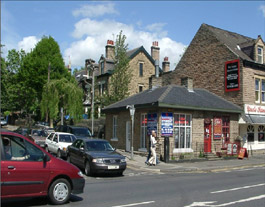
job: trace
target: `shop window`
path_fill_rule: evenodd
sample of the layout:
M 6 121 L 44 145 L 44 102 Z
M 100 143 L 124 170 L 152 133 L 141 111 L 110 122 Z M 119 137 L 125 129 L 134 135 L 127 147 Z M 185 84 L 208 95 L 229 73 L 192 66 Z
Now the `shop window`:
M 247 141 L 250 142 L 254 142 L 254 126 L 250 125 L 249 125 L 247 129 Z
M 264 142 L 265 140 L 265 126 L 264 125 L 260 125 L 258 128 L 258 141 L 260 142 Z
M 227 144 L 230 140 L 230 121 L 229 117 L 222 117 L 222 132 L 225 144 L 226 142 Z
M 118 128 L 117 121 L 117 116 L 113 116 L 113 138 L 117 138 L 117 126 Z
M 178 149 L 185 148 L 191 148 L 191 115 L 183 114 L 174 114 L 174 134 L 175 144 L 175 148 L 180 148 Z
M 147 148 L 146 138 L 147 136 L 147 114 L 141 114 L 141 129 L 140 144 L 140 148 Z

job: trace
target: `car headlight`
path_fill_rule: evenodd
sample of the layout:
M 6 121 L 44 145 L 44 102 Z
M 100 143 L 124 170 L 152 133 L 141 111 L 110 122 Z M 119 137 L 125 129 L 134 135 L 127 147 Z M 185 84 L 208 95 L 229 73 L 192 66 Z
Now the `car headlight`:
M 80 171 L 79 170 L 78 174 L 80 177 L 84 177 L 83 173 Z
M 93 159 L 92 162 L 97 163 L 103 164 L 104 162 L 102 158 L 96 158 L 98 159 Z
M 126 161 L 125 157 L 124 159 L 121 159 L 121 163 L 125 163 Z

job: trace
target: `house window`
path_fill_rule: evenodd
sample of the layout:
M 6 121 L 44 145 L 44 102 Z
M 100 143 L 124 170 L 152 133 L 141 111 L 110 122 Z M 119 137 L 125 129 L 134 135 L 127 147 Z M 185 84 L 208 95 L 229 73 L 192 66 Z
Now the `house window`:
M 117 116 L 113 116 L 113 138 L 117 138 Z
M 255 78 L 255 102 L 258 103 L 265 103 L 265 79 L 259 78 Z
M 143 86 L 140 85 L 139 88 L 139 92 L 142 92 L 143 90 Z
M 265 80 L 264 78 L 261 82 L 261 102 L 264 103 L 265 103 Z
M 258 47 L 258 63 L 263 64 L 263 48 L 262 47 Z
M 254 126 L 250 125 L 249 125 L 247 129 L 247 141 L 250 142 L 254 142 Z
M 175 148 L 183 149 L 184 148 L 191 148 L 191 115 L 185 114 L 174 114 L 174 134 Z
M 104 93 L 105 89 L 105 84 L 100 84 L 99 87 L 99 94 L 101 97 Z
M 230 140 L 230 121 L 229 117 L 222 117 L 222 132 L 224 139 L 225 143 L 228 143 Z
M 255 81 L 255 100 L 256 102 L 260 102 L 260 79 L 256 78 Z
M 104 72 L 104 61 L 102 61 L 101 64 L 101 74 L 105 73 Z
M 139 63 L 139 76 L 142 77 L 143 75 L 143 63 Z
M 260 125 L 258 128 L 258 141 L 260 142 L 264 142 L 265 140 L 265 126 L 264 125 Z
M 147 148 L 146 138 L 147 136 L 147 114 L 141 114 L 141 128 L 140 143 L 140 148 Z

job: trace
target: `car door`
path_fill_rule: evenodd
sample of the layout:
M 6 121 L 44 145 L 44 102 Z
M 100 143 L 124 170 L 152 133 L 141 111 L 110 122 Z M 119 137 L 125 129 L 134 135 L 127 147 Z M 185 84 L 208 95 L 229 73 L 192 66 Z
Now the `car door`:
M 51 146 L 52 146 L 52 151 L 53 153 L 57 153 L 57 146 L 59 138 L 59 137 L 58 133 L 56 133 L 53 138 Z
M 79 149 L 83 141 L 79 139 L 75 141 L 69 148 L 69 153 L 71 160 L 72 163 L 80 167 L 79 154 Z
M 1 159 L 1 192 L 3 197 L 7 197 L 29 195 L 39 195 L 47 191 L 48 182 L 50 175 L 49 163 L 44 162 L 44 153 L 37 147 L 23 138 L 10 135 L 4 135 L 2 134 L 1 138 L 3 142 L 8 143 L 4 148 L 5 155 Z
M 51 133 L 46 139 L 46 146 L 47 146 L 49 151 L 51 151 L 51 146 L 53 137 L 55 133 Z

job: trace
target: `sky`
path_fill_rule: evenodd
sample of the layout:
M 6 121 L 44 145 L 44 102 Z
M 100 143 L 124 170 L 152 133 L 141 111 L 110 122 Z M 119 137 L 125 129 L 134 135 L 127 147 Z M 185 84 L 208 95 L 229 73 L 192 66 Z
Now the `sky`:
M 163 58 L 167 56 L 169 58 L 171 70 L 174 69 L 185 49 L 190 43 L 198 30 L 203 23 L 249 37 L 256 39 L 260 34 L 265 42 L 265 1 L 187 1 L 93 1 L 35 1 L 31 0 L 27 1 L 19 1 L 1 0 L 1 44 L 6 46 L 2 49 L 2 56 L 5 58 L 9 50 L 14 49 L 19 50 L 23 49 L 27 52 L 31 51 L 43 36 L 52 36 L 59 45 L 66 65 L 68 65 L 70 60 L 72 69 L 85 66 L 85 59 L 91 58 L 98 62 L 101 55 L 105 55 L 105 47 L 108 40 L 115 40 L 121 29 L 126 38 L 126 42 L 130 48 L 128 50 L 143 46 L 150 55 L 151 51 L 152 42 L 158 41 L 160 49 L 160 65 L 162 64 Z

